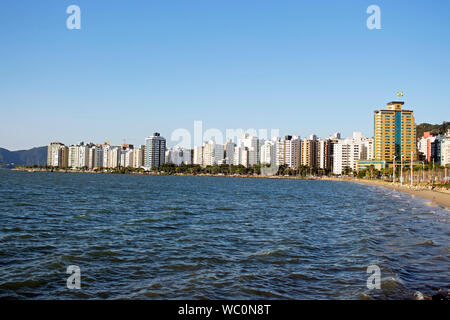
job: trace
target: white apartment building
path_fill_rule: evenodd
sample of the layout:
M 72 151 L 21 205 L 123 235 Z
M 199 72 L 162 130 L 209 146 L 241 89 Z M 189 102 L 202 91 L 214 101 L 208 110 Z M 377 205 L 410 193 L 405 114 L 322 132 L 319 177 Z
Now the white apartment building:
M 234 163 L 234 154 L 235 146 L 236 146 L 232 141 L 231 139 L 227 139 L 227 140 L 224 146 L 224 159 L 226 164 L 231 165 Z
M 71 145 L 69 148 L 68 161 L 68 167 L 72 168 L 76 168 L 80 167 L 79 164 L 79 150 L 78 146 L 74 145 Z
M 106 143 L 102 145 L 102 152 L 103 156 L 102 163 L 103 161 L 102 166 L 104 168 L 109 168 L 109 164 L 111 155 L 111 146 L 108 144 L 110 143 Z
M 108 160 L 108 168 L 118 168 L 120 165 L 121 148 L 117 146 L 112 146 L 109 151 Z
M 260 155 L 260 162 L 261 164 L 274 165 L 276 164 L 276 140 L 268 140 L 264 142 L 265 143 L 261 146 Z
M 79 159 L 78 164 L 80 168 L 87 167 L 88 167 L 89 163 L 89 147 L 83 144 L 80 144 L 78 147 L 78 153 Z
M 194 149 L 193 160 L 193 164 L 199 165 L 203 166 L 203 146 L 195 146 Z
M 211 140 L 206 143 L 205 144 L 203 148 L 203 164 L 204 166 L 222 164 L 224 159 L 224 146 L 219 144 L 217 144 L 212 140 Z
M 103 166 L 103 149 L 102 145 L 96 145 L 95 148 L 93 166 L 95 168 L 102 168 Z
M 143 153 L 141 148 L 136 148 L 138 149 L 133 149 L 133 154 L 132 159 L 133 157 L 132 167 L 135 168 L 139 168 L 143 166 L 143 162 L 142 160 L 143 158 L 142 153 Z
M 334 144 L 333 149 L 333 173 L 338 175 L 342 174 L 346 167 L 352 170 L 357 170 L 357 160 L 368 160 L 369 153 L 373 155 L 373 151 L 368 153 L 368 146 L 373 145 L 373 139 L 370 144 L 370 139 L 365 138 L 360 132 L 354 132 L 352 138 L 338 139 L 336 144 Z
M 288 165 L 289 168 L 297 169 L 300 165 L 301 157 L 301 140 L 299 136 L 286 136 L 284 142 L 284 164 Z
M 233 164 L 236 165 L 242 165 L 245 167 L 249 167 L 249 152 L 248 148 L 244 147 L 236 146 L 234 150 L 233 159 Z
M 121 162 L 121 165 L 125 167 L 133 167 L 133 159 L 134 149 L 127 149 L 122 151 L 123 157 L 123 162 Z
M 67 147 L 63 144 L 59 142 L 53 142 L 48 145 L 47 152 L 47 166 L 60 167 L 65 167 L 67 164 L 64 162 L 66 161 L 65 156 L 67 157 L 66 151 Z
M 279 138 L 274 138 L 273 141 L 274 141 L 275 155 L 275 164 L 278 166 L 285 164 L 285 140 L 283 140 Z
M 192 163 L 191 158 L 191 153 L 192 153 L 190 149 L 186 149 L 181 147 L 177 147 L 175 148 L 171 148 L 166 151 L 166 161 L 167 163 L 171 163 L 176 165 L 179 166 L 183 164 L 190 164 Z
M 259 139 L 255 136 L 251 136 L 247 133 L 245 133 L 242 137 L 238 139 L 238 141 L 237 146 L 242 149 L 243 151 L 246 147 L 248 151 L 248 165 L 246 166 L 252 166 L 258 164 L 260 160 L 259 157 L 260 148 L 259 143 Z
M 89 153 L 88 160 L 88 167 L 89 169 L 93 169 L 95 165 L 95 164 L 96 146 L 92 146 L 88 148 L 88 155 Z
M 450 129 L 449 129 L 444 139 L 441 140 L 440 153 L 441 158 L 440 160 L 440 164 L 443 166 L 450 165 Z

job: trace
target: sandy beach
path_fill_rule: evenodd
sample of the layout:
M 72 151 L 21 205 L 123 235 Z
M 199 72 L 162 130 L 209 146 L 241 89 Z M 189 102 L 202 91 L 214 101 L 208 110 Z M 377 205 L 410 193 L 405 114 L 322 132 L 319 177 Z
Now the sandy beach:
M 406 185 L 401 185 L 398 183 L 395 184 L 378 180 L 348 179 L 337 179 L 335 180 L 346 181 L 357 183 L 367 184 L 376 186 L 385 187 L 394 190 L 403 192 L 408 193 L 412 195 L 417 196 L 430 201 L 429 205 L 439 205 L 450 209 L 450 191 L 448 190 L 444 191 L 443 189 L 442 191 L 434 189 L 431 190 L 424 187 L 413 187 Z

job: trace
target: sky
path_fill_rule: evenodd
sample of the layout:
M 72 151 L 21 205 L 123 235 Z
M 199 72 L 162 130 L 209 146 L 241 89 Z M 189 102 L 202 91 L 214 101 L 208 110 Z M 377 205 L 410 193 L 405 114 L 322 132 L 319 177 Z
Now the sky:
M 450 119 L 450 1 L 381 1 L 377 0 L 327 1 L 198 0 L 192 1 L 94 1 L 70 0 L 22 1 L 5 0 L 0 7 L 0 147 L 16 150 L 46 145 L 53 140 L 69 145 L 82 141 L 143 144 L 146 137 L 157 131 L 167 138 L 169 147 L 178 143 L 170 139 L 175 129 L 184 128 L 193 133 L 194 121 L 203 121 L 203 129 L 216 128 L 225 133 L 225 129 L 279 129 L 281 137 L 288 134 L 304 137 L 314 133 L 322 138 L 337 132 L 348 137 L 356 130 L 371 138 L 373 134 L 373 111 L 384 107 L 388 101 L 398 100 L 395 92 L 404 91 L 405 108 L 414 110 L 416 122 L 440 123 Z M 67 7 L 74 4 L 81 8 L 81 30 L 70 30 L 66 27 Z M 368 5 L 380 6 L 381 29 L 369 30 L 366 25 Z

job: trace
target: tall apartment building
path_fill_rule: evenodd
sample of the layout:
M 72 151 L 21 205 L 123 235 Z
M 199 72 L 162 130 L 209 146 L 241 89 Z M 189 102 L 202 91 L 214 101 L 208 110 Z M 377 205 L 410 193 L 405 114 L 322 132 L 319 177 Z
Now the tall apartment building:
M 96 146 L 90 146 L 88 149 L 88 155 L 89 153 L 88 160 L 88 167 L 89 169 L 93 169 L 94 168 L 95 156 L 96 150 L 95 152 Z
M 393 162 L 394 158 L 399 162 L 402 156 L 404 161 L 411 161 L 411 155 L 413 160 L 417 160 L 416 139 L 416 129 L 413 111 L 402 109 L 404 102 L 400 101 L 387 102 L 387 108 L 383 110 L 374 110 L 374 117 L 375 128 L 374 133 L 374 146 L 375 152 L 374 156 L 375 160 L 379 160 L 389 162 Z
M 445 137 L 441 142 L 441 146 L 440 151 L 441 149 L 441 156 L 440 163 L 443 167 L 444 166 L 450 165 L 450 129 L 449 129 Z
M 234 150 L 234 155 L 233 164 L 236 165 L 242 165 L 246 167 L 249 167 L 249 150 L 247 147 L 241 146 L 236 146 Z
M 74 145 L 72 145 L 69 147 L 68 158 L 68 167 L 72 168 L 76 168 L 80 167 L 79 164 L 79 150 L 78 146 Z
M 254 165 L 259 164 L 259 152 L 260 150 L 259 141 L 258 137 L 249 135 L 247 132 L 238 139 L 238 141 L 237 145 L 240 149 L 242 153 L 246 148 L 248 152 L 248 165 L 246 166 L 250 166 L 250 167 Z
M 203 166 L 203 146 L 195 146 L 193 151 L 193 164 L 194 164 L 198 165 Z
M 284 154 L 283 157 L 284 159 L 283 164 L 285 164 L 290 168 L 294 169 L 298 169 L 301 163 L 302 150 L 301 147 L 302 142 L 299 136 L 293 136 L 287 135 L 282 143 L 284 150 L 283 149 Z
M 331 170 L 332 166 L 332 141 L 329 139 L 319 139 L 317 145 L 317 164 L 320 169 Z
M 264 142 L 265 143 L 261 146 L 260 153 L 260 162 L 261 164 L 272 165 L 276 165 L 276 140 L 268 140 Z
M 121 161 L 121 148 L 118 146 L 112 146 L 109 151 L 108 162 L 108 168 L 118 168 L 120 165 L 121 167 L 120 159 Z
M 165 138 L 161 137 L 159 133 L 154 133 L 153 135 L 145 139 L 146 143 L 145 152 L 146 152 L 145 161 L 145 167 L 149 169 L 158 167 L 164 163 L 165 163 L 166 142 Z
M 429 132 L 424 132 L 424 136 L 419 139 L 418 146 L 418 151 L 422 153 L 425 157 L 426 162 L 431 163 L 431 162 L 440 163 L 441 157 L 441 146 L 442 140 L 444 140 L 446 136 L 438 135 L 434 135 Z
M 108 167 L 110 160 L 111 154 L 110 149 L 111 151 L 111 147 L 109 143 L 110 142 L 105 142 L 102 146 L 103 159 L 102 167 L 105 168 L 109 168 L 109 165 Z
M 94 150 L 94 154 L 93 167 L 96 168 L 102 168 L 103 166 L 103 146 L 101 145 L 96 145 Z
M 171 148 L 166 151 L 166 161 L 167 163 L 171 163 L 176 165 L 179 166 L 183 164 L 192 164 L 191 155 L 191 149 L 188 149 L 180 147 L 175 147 L 177 148 Z
M 364 137 L 361 132 L 354 132 L 352 138 L 342 139 L 338 139 L 337 143 L 333 144 L 333 173 L 338 175 L 343 173 L 347 167 L 352 170 L 357 170 L 360 160 L 367 160 L 369 152 L 368 151 L 368 147 L 370 139 Z
M 305 139 L 302 141 L 301 150 L 301 165 L 306 166 L 313 167 L 318 165 L 317 157 L 318 153 L 318 141 L 315 135 L 311 135 L 309 139 Z
M 211 166 L 219 164 L 222 164 L 224 159 L 224 146 L 220 144 L 216 144 L 213 140 L 211 140 L 206 143 L 205 144 L 203 148 L 203 165 L 206 166 Z
M 285 140 L 280 138 L 276 138 L 274 139 L 275 157 L 275 164 L 278 166 L 284 165 L 285 163 Z
M 68 164 L 68 148 L 63 144 L 59 142 L 53 142 L 48 145 L 47 154 L 47 166 L 66 168 Z
M 89 163 L 89 147 L 82 142 L 78 145 L 78 153 L 79 159 L 78 164 L 80 169 L 81 168 L 88 167 Z
M 142 154 L 143 152 L 142 148 L 135 148 L 137 149 L 133 149 L 132 162 L 132 167 L 135 168 L 139 168 L 143 166 L 143 158 Z
M 235 143 L 233 143 L 231 139 L 227 139 L 227 140 L 224 145 L 224 159 L 226 164 L 231 165 L 234 163 L 234 157 Z

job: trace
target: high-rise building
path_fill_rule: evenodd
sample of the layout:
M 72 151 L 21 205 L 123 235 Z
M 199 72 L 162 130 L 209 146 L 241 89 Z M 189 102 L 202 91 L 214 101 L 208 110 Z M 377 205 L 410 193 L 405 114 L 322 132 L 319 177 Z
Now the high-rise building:
M 133 160 L 132 165 L 133 168 L 141 168 L 139 167 L 143 166 L 142 157 L 142 149 L 140 148 L 135 148 L 137 149 L 133 149 L 133 153 L 132 160 Z
M 259 144 L 259 140 L 256 136 L 252 136 L 247 133 L 245 133 L 242 137 L 238 139 L 238 141 L 237 145 L 240 149 L 242 153 L 247 147 L 248 155 L 248 165 L 246 166 L 252 166 L 258 164 L 259 164 L 259 153 L 260 149 Z
M 224 155 L 225 163 L 229 165 L 232 165 L 234 162 L 234 154 L 235 146 L 236 146 L 232 141 L 231 139 L 227 139 L 227 140 L 224 145 Z
M 419 152 L 423 154 L 425 158 L 426 162 L 430 163 L 433 162 L 440 163 L 441 157 L 441 143 L 446 137 L 442 135 L 434 135 L 429 132 L 424 132 L 424 136 L 420 138 L 418 144 L 418 148 Z
M 317 163 L 319 168 L 322 169 L 330 170 L 332 167 L 332 143 L 330 139 L 320 139 L 318 140 L 317 157 Z
M 441 156 L 440 163 L 443 167 L 444 166 L 450 165 L 450 130 L 449 128 L 444 139 L 441 140 L 441 146 L 440 148 L 441 152 Z
M 368 152 L 367 147 L 369 144 L 370 139 L 364 137 L 361 132 L 354 132 L 352 138 L 342 139 L 338 139 L 337 142 L 333 146 L 333 174 L 341 174 L 347 169 L 352 170 L 357 170 L 358 164 L 361 160 L 367 160 L 368 156 Z
M 224 159 L 224 146 L 220 144 L 216 144 L 213 140 L 211 140 L 206 143 L 205 144 L 203 150 L 203 165 L 206 166 L 210 166 L 220 164 L 222 164 Z
M 159 133 L 154 133 L 153 135 L 145 139 L 146 143 L 146 147 L 145 150 L 146 154 L 145 159 L 145 166 L 147 169 L 156 168 L 162 165 L 165 161 L 166 142 L 165 138 L 161 137 Z
M 399 162 L 403 156 L 403 161 L 409 161 L 417 159 L 416 140 L 416 129 L 413 111 L 402 109 L 404 102 L 400 101 L 392 101 L 387 104 L 387 108 L 383 110 L 374 110 L 374 117 L 375 128 L 374 133 L 374 146 L 375 152 L 374 156 L 375 160 L 391 162 L 395 159 Z
M 171 148 L 166 151 L 165 159 L 166 163 L 171 163 L 176 165 L 179 166 L 183 164 L 190 164 L 192 163 L 191 156 L 191 149 L 186 149 L 181 147 L 177 147 L 175 148 Z
M 302 142 L 299 136 L 293 136 L 287 135 L 289 136 L 286 136 L 283 142 L 284 152 L 284 164 L 288 165 L 289 168 L 296 169 L 300 166 L 301 162 L 302 153 L 301 144 Z
M 261 146 L 260 155 L 260 163 L 263 164 L 272 165 L 276 165 L 276 140 L 268 140 L 264 142 L 265 143 Z
M 63 144 L 59 142 L 53 142 L 48 145 L 47 156 L 47 166 L 66 168 L 68 164 L 68 148 Z
M 89 147 L 82 142 L 77 146 L 78 148 L 78 154 L 79 158 L 78 163 L 79 168 L 81 168 L 88 167 L 89 163 Z
M 274 138 L 273 141 L 274 141 L 275 155 L 275 164 L 278 166 L 285 164 L 285 140 L 284 140 L 280 138 Z
M 93 165 L 94 168 L 102 168 L 103 166 L 103 146 L 101 145 L 96 145 L 95 148 L 94 158 Z
M 121 147 L 117 146 L 112 146 L 110 150 L 109 151 L 110 155 L 108 157 L 108 168 L 117 168 L 122 165 L 121 164 L 120 159 L 121 161 Z
M 233 164 L 236 165 L 242 165 L 245 167 L 249 167 L 249 151 L 247 147 L 241 146 L 236 146 L 234 150 L 234 155 Z
M 111 147 L 109 143 L 110 142 L 105 142 L 102 146 L 103 161 L 102 166 L 104 168 L 109 168 L 109 164 L 111 155 L 110 149 L 111 151 Z
M 79 150 L 78 146 L 74 145 L 72 145 L 69 147 L 68 158 L 68 167 L 72 168 L 76 168 L 80 167 L 79 164 Z
M 96 150 L 96 146 L 90 146 L 88 149 L 89 159 L 88 163 L 88 167 L 89 169 L 93 169 L 95 165 L 95 158 Z
M 203 166 L 203 146 L 196 146 L 194 147 L 193 164 L 194 164 L 198 165 Z
M 318 153 L 318 141 L 315 135 L 311 135 L 309 139 L 305 139 L 302 141 L 301 150 L 301 165 L 305 166 L 314 167 L 318 165 L 317 157 Z

